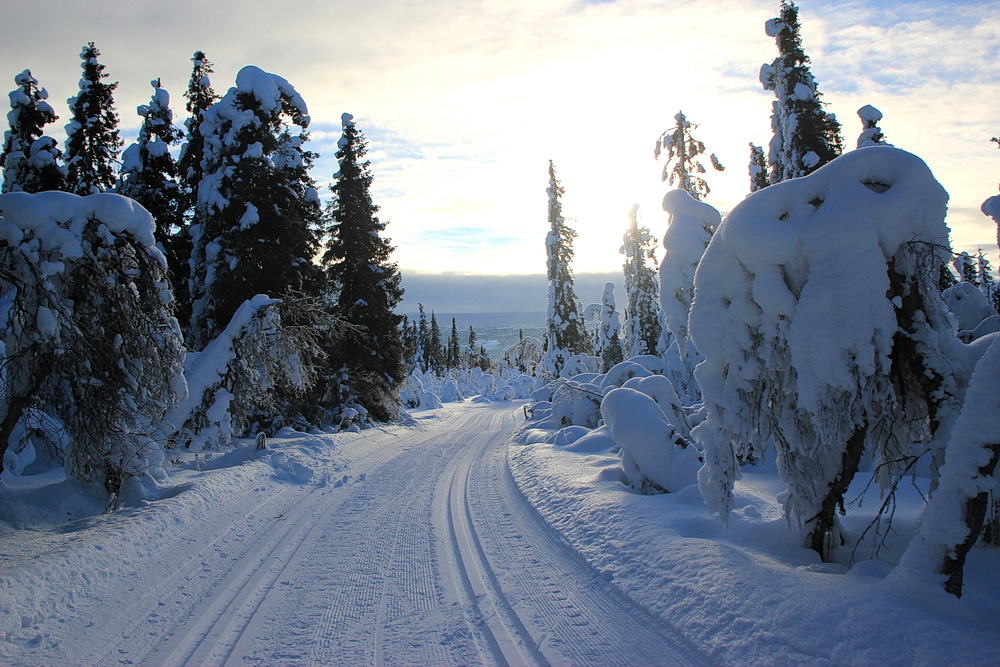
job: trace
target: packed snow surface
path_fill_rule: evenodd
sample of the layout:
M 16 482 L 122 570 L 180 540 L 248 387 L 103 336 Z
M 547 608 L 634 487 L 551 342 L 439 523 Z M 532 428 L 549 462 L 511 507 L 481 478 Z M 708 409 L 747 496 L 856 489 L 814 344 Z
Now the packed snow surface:
M 694 483 L 668 495 L 640 496 L 626 486 L 615 444 L 604 429 L 580 431 L 558 443 L 512 444 L 508 436 L 525 420 L 520 404 L 469 401 L 416 412 L 402 425 L 331 435 L 283 431 L 258 452 L 250 441 L 223 450 L 177 455 L 162 498 L 101 517 L 103 505 L 57 473 L 2 479 L 0 495 L 0 662 L 7 665 L 185 664 L 988 664 L 995 659 L 1000 637 L 995 621 L 1000 610 L 1000 562 L 995 551 L 974 550 L 966 570 L 966 595 L 960 600 L 924 584 L 886 579 L 889 566 L 861 551 L 853 568 L 821 563 L 787 528 L 774 497 L 780 484 L 772 467 L 746 473 L 735 489 L 736 505 L 728 531 L 707 511 Z M 919 494 L 904 489 L 895 526 L 903 538 L 913 534 Z M 855 531 L 865 519 L 852 513 Z

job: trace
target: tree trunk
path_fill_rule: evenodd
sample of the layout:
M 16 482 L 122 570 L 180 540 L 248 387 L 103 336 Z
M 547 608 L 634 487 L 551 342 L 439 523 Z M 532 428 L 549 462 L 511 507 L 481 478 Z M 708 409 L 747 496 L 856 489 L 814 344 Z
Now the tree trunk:
M 842 457 L 840 469 L 830 485 L 819 512 L 806 523 L 815 523 L 807 537 L 808 545 L 819 554 L 825 562 L 828 558 L 833 547 L 832 540 L 832 531 L 835 524 L 835 511 L 843 505 L 843 497 L 859 467 L 867 433 L 867 427 L 858 427 L 848 440 Z
M 961 597 L 963 584 L 963 573 L 966 556 L 979 537 L 983 525 L 989 498 L 989 492 L 982 492 L 968 499 L 965 504 L 964 515 L 964 521 L 969 531 L 965 540 L 946 554 L 941 569 L 941 574 L 948 576 L 944 585 L 945 590 L 957 597 Z M 992 454 L 988 463 L 979 469 L 978 473 L 980 477 L 987 477 L 992 475 L 1000 459 L 1000 444 L 987 445 Z

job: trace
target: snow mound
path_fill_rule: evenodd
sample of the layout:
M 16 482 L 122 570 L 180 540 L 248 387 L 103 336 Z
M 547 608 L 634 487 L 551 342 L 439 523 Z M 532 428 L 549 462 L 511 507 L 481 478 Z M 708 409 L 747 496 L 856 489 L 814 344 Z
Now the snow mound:
M 690 447 L 681 447 L 676 444 L 677 434 L 671 422 L 659 408 L 654 400 L 642 392 L 628 388 L 617 388 L 607 394 L 601 404 L 601 413 L 610 431 L 614 442 L 621 447 L 623 468 L 631 486 L 642 493 L 663 492 L 675 492 L 696 482 L 700 462 L 697 449 Z

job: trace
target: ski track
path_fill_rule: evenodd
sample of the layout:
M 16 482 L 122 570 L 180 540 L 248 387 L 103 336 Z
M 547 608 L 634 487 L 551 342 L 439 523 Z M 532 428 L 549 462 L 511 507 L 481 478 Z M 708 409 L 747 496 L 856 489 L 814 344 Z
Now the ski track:
M 369 430 L 323 461 L 322 483 L 309 486 L 279 485 L 262 497 L 236 499 L 221 510 L 214 532 L 184 538 L 147 569 L 139 564 L 136 575 L 146 588 L 122 594 L 128 599 L 102 599 L 94 603 L 122 606 L 129 612 L 102 654 L 85 657 L 89 664 L 192 665 L 256 664 L 431 665 L 470 664 L 532 665 L 701 664 L 705 657 L 668 633 L 664 626 L 624 597 L 545 525 L 517 488 L 507 468 L 506 445 L 521 412 L 509 405 L 452 405 L 412 427 Z M 107 622 L 92 629 L 107 631 Z

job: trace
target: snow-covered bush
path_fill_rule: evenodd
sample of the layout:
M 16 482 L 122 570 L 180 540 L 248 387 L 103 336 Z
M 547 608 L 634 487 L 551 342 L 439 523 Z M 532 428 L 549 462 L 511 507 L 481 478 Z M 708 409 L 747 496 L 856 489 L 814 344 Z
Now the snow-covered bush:
M 181 445 L 195 450 L 228 445 L 233 438 L 242 436 L 253 427 L 274 431 L 282 426 L 288 396 L 302 393 L 311 385 L 316 373 L 315 363 L 319 353 L 315 327 L 286 327 L 282 319 L 290 319 L 285 311 L 286 302 L 259 294 L 241 306 L 221 334 L 200 352 L 189 354 L 186 364 L 189 396 L 170 411 L 163 422 L 164 434 L 173 446 Z M 364 411 L 346 401 L 337 404 L 350 412 L 343 414 L 337 424 L 342 428 L 365 419 Z
M 102 486 L 111 494 L 119 495 L 128 481 L 157 474 L 163 458 L 162 447 L 150 439 L 151 430 L 171 404 L 186 392 L 182 372 L 182 338 L 174 316 L 164 257 L 154 244 L 152 217 L 139 204 L 115 194 L 100 194 L 84 197 L 58 191 L 35 194 L 15 192 L 0 195 L 0 312 L 2 339 L 2 369 L 0 390 L 0 451 L 5 450 L 15 430 L 35 438 L 47 431 L 37 423 L 60 423 L 68 435 L 62 455 L 69 475 L 85 483 Z M 15 443 L 15 451 L 24 452 L 24 441 Z
M 621 447 L 623 468 L 630 485 L 636 490 L 643 494 L 670 492 L 675 492 L 684 487 L 696 483 L 698 470 L 701 464 L 698 449 L 686 445 L 686 441 L 680 437 L 670 418 L 662 412 L 656 402 L 644 393 L 630 388 L 617 388 L 610 391 L 601 402 L 601 414 L 611 433 L 614 442 Z
M 948 229 L 944 223 L 947 195 L 919 157 L 890 147 L 848 153 L 807 177 L 775 184 L 748 197 L 731 212 L 716 233 L 698 268 L 689 329 L 704 360 L 695 373 L 703 392 L 708 419 L 693 431 L 705 448 L 705 464 L 698 478 L 708 506 L 725 517 L 731 509 L 731 491 L 741 462 L 756 457 L 771 439 L 776 445 L 779 470 L 788 487 L 783 504 L 790 521 L 807 529 L 809 546 L 824 554 L 839 541 L 835 512 L 868 444 L 883 485 L 913 454 L 910 443 L 932 435 L 955 401 L 958 388 L 947 350 L 961 343 L 954 338 L 951 318 L 935 284 L 941 266 L 947 259 Z

